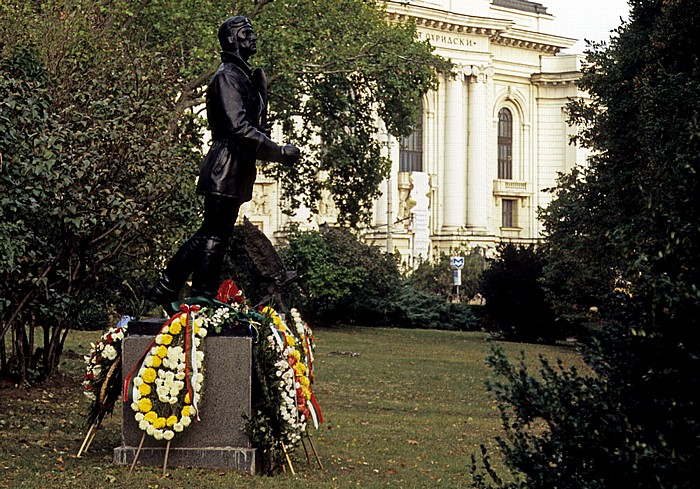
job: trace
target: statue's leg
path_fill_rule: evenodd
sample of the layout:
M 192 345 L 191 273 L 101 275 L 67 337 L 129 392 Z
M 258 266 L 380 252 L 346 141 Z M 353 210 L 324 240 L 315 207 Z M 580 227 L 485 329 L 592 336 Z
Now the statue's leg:
M 212 298 L 216 297 L 220 281 L 220 274 L 228 242 L 216 237 L 206 237 L 203 241 L 202 249 L 199 250 L 197 264 L 192 273 L 192 296 L 203 296 Z
M 164 272 L 148 294 L 148 299 L 163 306 L 168 313 L 174 313 L 170 304 L 178 299 L 179 293 L 185 282 L 192 272 L 195 261 L 198 251 L 202 248 L 203 238 L 196 233 L 182 244 L 177 252 L 170 260 Z
M 205 197 L 205 208 L 204 221 L 198 233 L 202 240 L 192 272 L 192 292 L 194 296 L 216 297 L 220 282 L 220 275 L 226 250 L 228 246 L 240 208 L 241 202 L 237 199 L 221 197 Z

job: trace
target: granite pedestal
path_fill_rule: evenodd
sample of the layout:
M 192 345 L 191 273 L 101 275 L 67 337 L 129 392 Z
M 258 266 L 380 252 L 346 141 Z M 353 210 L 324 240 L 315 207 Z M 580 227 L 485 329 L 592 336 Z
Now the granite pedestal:
M 252 339 L 247 337 L 205 337 L 204 342 L 205 351 L 204 370 L 204 385 L 200 404 L 200 422 L 194 422 L 171 441 L 167 466 L 195 467 L 229 469 L 248 474 L 255 473 L 255 452 L 244 430 L 245 420 L 242 415 L 251 416 Z M 128 403 L 122 403 L 122 445 L 114 449 L 114 462 L 120 464 L 131 464 L 135 455 L 143 434 L 134 418 L 135 414 Z M 134 336 L 134 332 L 145 333 L 147 329 L 130 327 L 130 333 L 122 342 L 122 379 L 126 378 L 154 339 L 154 334 Z M 164 461 L 166 440 L 158 441 L 147 435 L 138 458 L 138 464 L 162 466 Z

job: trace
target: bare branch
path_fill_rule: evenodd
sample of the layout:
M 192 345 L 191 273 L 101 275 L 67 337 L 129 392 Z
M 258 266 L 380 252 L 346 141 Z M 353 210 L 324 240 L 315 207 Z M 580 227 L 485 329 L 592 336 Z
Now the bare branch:
M 6 334 L 10 328 L 17 318 L 20 313 L 24 308 L 26 304 L 32 297 L 36 291 L 36 287 L 32 287 L 23 298 L 14 310 L 12 314 L 4 326 L 1 334 L 0 335 L 0 341 L 4 340 Z M 45 278 L 53 267 L 53 263 L 48 266 L 45 269 L 39 277 L 39 279 Z M 39 281 L 37 279 L 37 284 Z
M 263 9 L 267 4 L 271 3 L 275 0 L 258 0 L 256 4 L 253 9 L 248 16 L 251 20 L 255 18 Z

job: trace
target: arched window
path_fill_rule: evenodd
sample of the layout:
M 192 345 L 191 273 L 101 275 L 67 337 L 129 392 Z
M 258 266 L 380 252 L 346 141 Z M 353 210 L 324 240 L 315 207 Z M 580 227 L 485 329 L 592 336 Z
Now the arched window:
M 498 118 L 498 179 L 513 179 L 512 171 L 513 163 L 512 159 L 513 151 L 513 119 L 511 111 L 506 108 L 499 109 Z

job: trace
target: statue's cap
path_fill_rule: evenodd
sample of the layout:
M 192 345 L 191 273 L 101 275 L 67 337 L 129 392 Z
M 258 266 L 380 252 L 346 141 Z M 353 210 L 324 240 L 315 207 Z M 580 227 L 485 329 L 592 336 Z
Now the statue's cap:
M 223 35 L 227 36 L 236 31 L 242 28 L 247 26 L 252 27 L 250 21 L 247 17 L 241 16 L 234 16 L 226 19 L 221 25 L 219 29 L 219 38 Z
M 234 16 L 226 19 L 219 28 L 218 33 L 218 38 L 223 50 L 227 50 L 227 47 L 231 45 L 230 39 L 231 37 L 235 38 L 239 30 L 244 27 L 252 27 L 252 25 L 247 17 L 241 16 Z

